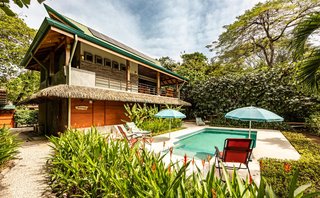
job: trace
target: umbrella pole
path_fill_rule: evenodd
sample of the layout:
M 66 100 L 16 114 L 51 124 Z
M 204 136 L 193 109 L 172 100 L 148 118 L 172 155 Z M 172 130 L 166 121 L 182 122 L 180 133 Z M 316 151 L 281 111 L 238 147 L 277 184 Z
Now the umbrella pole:
M 249 121 L 249 140 L 251 137 L 251 121 Z
M 170 138 L 171 134 L 171 118 L 169 118 L 169 139 L 171 139 L 171 136 Z

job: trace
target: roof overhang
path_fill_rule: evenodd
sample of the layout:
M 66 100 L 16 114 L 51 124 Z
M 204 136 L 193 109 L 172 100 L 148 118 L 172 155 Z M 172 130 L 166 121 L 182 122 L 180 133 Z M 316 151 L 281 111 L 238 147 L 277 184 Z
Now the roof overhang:
M 22 103 L 24 104 L 41 103 L 42 101 L 47 99 L 52 100 L 62 98 L 90 99 L 94 100 L 117 101 L 126 102 L 145 103 L 152 104 L 167 104 L 185 106 L 191 106 L 191 104 L 177 98 L 167 97 L 155 95 L 145 94 L 125 91 L 106 89 L 89 87 L 69 85 L 57 85 L 55 86 L 49 87 L 41 90 L 35 94 L 34 94 L 27 100 Z

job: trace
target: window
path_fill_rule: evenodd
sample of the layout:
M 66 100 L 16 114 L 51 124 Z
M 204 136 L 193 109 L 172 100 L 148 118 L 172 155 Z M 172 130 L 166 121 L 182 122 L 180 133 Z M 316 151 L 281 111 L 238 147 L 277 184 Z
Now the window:
M 103 64 L 103 60 L 101 56 L 95 55 L 95 63 L 98 64 L 102 65 Z
M 120 65 L 120 70 L 125 71 L 126 71 L 126 65 L 122 63 Z
M 111 60 L 107 58 L 104 58 L 104 65 L 110 67 L 111 67 Z
M 119 70 L 119 63 L 115 61 L 112 61 L 112 68 L 118 70 Z
M 92 54 L 88 52 L 84 52 L 84 57 L 86 61 L 93 62 L 93 55 Z

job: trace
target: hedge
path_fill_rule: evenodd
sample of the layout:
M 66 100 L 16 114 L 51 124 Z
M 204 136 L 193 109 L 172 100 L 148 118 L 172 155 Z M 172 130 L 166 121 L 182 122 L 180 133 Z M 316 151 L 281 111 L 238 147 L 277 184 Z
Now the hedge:
M 27 126 L 35 124 L 38 122 L 38 110 L 33 110 L 20 109 L 16 110 L 14 117 L 15 122 L 17 126 Z
M 285 118 L 286 121 L 305 121 L 305 118 L 310 116 L 314 112 L 319 110 L 319 100 L 311 95 L 307 95 L 301 91 L 299 89 L 296 85 L 292 84 L 288 73 L 293 72 L 293 71 L 282 69 L 274 69 L 267 71 L 261 71 L 240 76 L 232 75 L 228 75 L 220 77 L 213 77 L 208 80 L 190 84 L 185 87 L 182 94 L 184 99 L 192 103 L 192 107 L 189 113 L 189 117 L 200 116 L 207 118 L 212 115 L 224 114 L 234 109 L 241 107 L 253 105 L 254 106 L 265 108 L 278 114 Z

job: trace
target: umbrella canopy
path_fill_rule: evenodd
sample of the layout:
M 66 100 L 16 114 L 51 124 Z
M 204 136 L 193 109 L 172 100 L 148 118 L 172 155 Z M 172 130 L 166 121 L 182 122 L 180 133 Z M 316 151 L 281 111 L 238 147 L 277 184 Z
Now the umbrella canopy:
M 234 119 L 236 120 L 249 121 L 249 139 L 251 135 L 251 121 L 264 122 L 280 122 L 284 120 L 283 118 L 276 114 L 272 112 L 265 109 L 252 106 L 248 107 L 245 107 L 236 109 L 227 113 L 225 116 L 225 118 Z
M 162 110 L 156 114 L 155 113 L 155 117 L 164 118 L 186 118 L 186 115 L 176 110 L 172 109 L 166 109 Z
M 226 118 L 238 120 L 247 121 L 267 122 L 280 122 L 284 120 L 283 118 L 272 112 L 265 109 L 252 106 L 248 107 L 239 108 L 227 113 L 225 116 Z
M 181 118 L 186 118 L 186 115 L 176 110 L 172 109 L 166 109 L 159 111 L 156 115 L 155 113 L 155 117 L 162 118 L 168 118 L 170 119 L 169 126 L 169 138 L 170 140 L 171 120 L 173 118 L 178 118 L 183 119 Z

